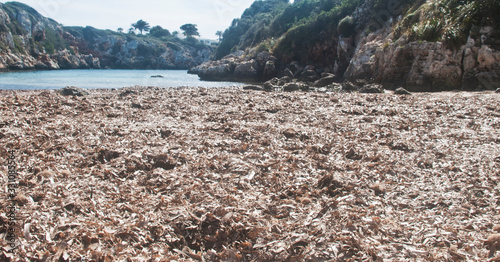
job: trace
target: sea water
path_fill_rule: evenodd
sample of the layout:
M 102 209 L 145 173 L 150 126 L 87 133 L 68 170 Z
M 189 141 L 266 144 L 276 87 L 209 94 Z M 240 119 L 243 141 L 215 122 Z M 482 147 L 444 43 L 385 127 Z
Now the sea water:
M 0 72 L 0 89 L 7 90 L 27 90 L 50 89 L 59 89 L 69 86 L 73 86 L 90 89 L 105 88 L 121 88 L 135 86 L 178 87 L 214 87 L 237 86 L 243 85 L 242 83 L 228 82 L 217 82 L 201 81 L 198 76 L 189 74 L 184 70 L 55 70 L 53 71 L 32 71 Z

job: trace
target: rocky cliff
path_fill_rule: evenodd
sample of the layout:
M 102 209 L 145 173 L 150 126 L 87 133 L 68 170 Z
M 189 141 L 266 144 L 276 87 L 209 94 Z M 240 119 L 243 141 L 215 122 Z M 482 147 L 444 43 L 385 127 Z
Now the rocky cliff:
M 45 17 L 29 6 L 15 2 L 0 4 L 0 70 L 53 69 L 117 68 L 124 69 L 188 69 L 208 60 L 213 51 L 211 47 L 194 42 L 184 41 L 173 37 L 167 40 L 147 36 L 118 33 L 107 30 L 100 30 L 90 27 L 64 27 L 55 21 Z
M 321 6 L 320 2 L 303 0 L 291 4 L 267 24 L 267 28 L 281 28 L 288 25 L 280 36 L 272 35 L 253 45 L 232 47 L 241 50 L 216 61 L 210 61 L 190 71 L 199 74 L 202 79 L 221 80 L 265 81 L 275 77 L 286 76 L 311 83 L 326 75 L 339 81 L 348 81 L 356 86 L 362 86 L 367 83 L 383 84 L 387 88 L 403 87 L 416 91 L 432 91 L 458 89 L 495 89 L 500 87 L 500 19 L 497 14 L 500 10 L 500 1 L 489 0 L 481 1 L 441 0 L 437 1 L 413 0 L 396 1 L 392 0 L 368 0 L 364 1 L 348 0 L 338 1 L 336 6 Z M 309 17 L 299 13 L 309 9 L 312 10 Z M 295 21 L 300 21 L 295 24 L 280 23 L 280 21 Z M 255 35 L 263 35 L 262 31 L 258 31 Z M 263 23 L 258 19 L 253 23 Z

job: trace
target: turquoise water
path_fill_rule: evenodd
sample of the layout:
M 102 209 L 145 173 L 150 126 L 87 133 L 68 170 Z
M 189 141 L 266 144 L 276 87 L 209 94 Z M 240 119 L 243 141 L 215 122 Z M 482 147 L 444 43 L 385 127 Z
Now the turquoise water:
M 200 81 L 197 75 L 191 75 L 182 70 L 58 70 L 54 71 L 38 71 L 16 72 L 0 72 L 0 89 L 9 90 L 26 90 L 49 89 L 59 89 L 68 86 L 74 86 L 91 89 L 102 88 L 120 88 L 138 85 L 143 86 L 172 87 L 181 87 L 185 86 L 194 87 L 211 87 L 238 86 L 242 85 L 241 83 L 227 82 L 216 82 Z M 164 78 L 154 78 L 150 76 L 160 75 Z

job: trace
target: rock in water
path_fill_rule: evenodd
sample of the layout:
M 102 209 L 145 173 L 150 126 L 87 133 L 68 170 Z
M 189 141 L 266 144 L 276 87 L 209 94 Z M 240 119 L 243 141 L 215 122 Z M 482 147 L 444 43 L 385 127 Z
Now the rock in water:
M 85 96 L 90 94 L 88 91 L 82 88 L 70 86 L 68 86 L 58 91 L 61 95 L 68 96 Z

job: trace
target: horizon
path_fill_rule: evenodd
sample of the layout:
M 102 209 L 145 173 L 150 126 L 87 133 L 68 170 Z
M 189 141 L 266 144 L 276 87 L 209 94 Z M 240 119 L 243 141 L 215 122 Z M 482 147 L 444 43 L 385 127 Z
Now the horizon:
M 91 0 L 83 2 L 66 0 L 17 0 L 15 1 L 0 1 L 3 4 L 10 2 L 18 2 L 26 4 L 38 11 L 41 15 L 53 19 L 64 26 L 79 26 L 83 27 L 90 26 L 99 29 L 116 31 L 120 28 L 127 32 L 132 24 L 142 19 L 147 22 L 153 27 L 158 25 L 172 32 L 176 31 L 181 32 L 180 26 L 190 23 L 195 25 L 196 23 L 201 39 L 217 40 L 216 31 L 224 32 L 235 18 L 239 18 L 246 9 L 251 6 L 254 0 L 214 0 L 210 1 L 194 0 L 189 2 L 169 1 L 160 2 L 153 0 L 144 0 L 140 6 L 129 0 L 123 1 L 114 0 L 108 1 L 101 1 Z

